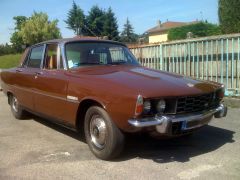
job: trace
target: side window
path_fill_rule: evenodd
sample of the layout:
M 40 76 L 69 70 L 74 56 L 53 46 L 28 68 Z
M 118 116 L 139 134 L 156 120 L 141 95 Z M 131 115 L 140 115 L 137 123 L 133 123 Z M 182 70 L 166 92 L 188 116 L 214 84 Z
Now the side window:
M 42 46 L 40 46 L 32 48 L 31 53 L 28 60 L 27 67 L 38 68 L 40 68 L 42 57 L 44 48 L 43 44 Z
M 51 44 L 47 45 L 47 48 L 45 58 L 44 68 L 47 69 L 57 69 L 57 53 L 58 45 L 56 44 Z

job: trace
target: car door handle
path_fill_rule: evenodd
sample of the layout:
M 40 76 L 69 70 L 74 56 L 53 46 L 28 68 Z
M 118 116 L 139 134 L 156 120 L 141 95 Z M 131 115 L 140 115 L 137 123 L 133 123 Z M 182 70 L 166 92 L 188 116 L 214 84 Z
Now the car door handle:
M 16 69 L 16 72 L 20 73 L 24 71 L 20 69 Z
M 44 73 L 42 72 L 35 72 L 36 75 L 42 75 Z

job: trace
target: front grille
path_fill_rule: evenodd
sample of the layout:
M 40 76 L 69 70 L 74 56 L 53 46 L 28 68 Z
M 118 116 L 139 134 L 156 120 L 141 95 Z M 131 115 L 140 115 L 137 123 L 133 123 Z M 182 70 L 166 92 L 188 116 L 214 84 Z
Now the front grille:
M 182 97 L 178 98 L 177 103 L 176 113 L 178 114 L 181 113 L 186 113 L 197 112 L 211 109 L 215 108 L 219 105 L 220 101 L 220 100 L 216 95 L 215 93 L 208 93 L 210 94 L 205 94 L 196 96 L 192 96 Z

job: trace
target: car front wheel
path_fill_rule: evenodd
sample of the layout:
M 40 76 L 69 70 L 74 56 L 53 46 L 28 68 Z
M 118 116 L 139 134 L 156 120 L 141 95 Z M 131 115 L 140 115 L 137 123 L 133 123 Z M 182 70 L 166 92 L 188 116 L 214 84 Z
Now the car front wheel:
M 13 95 L 9 95 L 9 101 L 11 108 L 12 113 L 16 119 L 23 119 L 25 116 L 25 112 L 19 103 L 18 99 Z
M 111 119 L 108 114 L 103 108 L 96 106 L 92 106 L 87 110 L 84 123 L 84 129 L 86 140 L 88 144 L 90 149 L 96 157 L 101 158 L 99 159 L 107 160 L 115 158 L 120 154 L 123 148 L 124 144 L 124 136 L 123 134 L 114 123 Z

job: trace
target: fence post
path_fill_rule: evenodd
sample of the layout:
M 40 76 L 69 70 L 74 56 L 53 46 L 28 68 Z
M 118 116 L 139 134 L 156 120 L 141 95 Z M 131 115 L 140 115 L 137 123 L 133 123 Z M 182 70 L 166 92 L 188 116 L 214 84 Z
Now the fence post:
M 238 56 L 237 63 L 236 67 L 237 65 L 237 69 L 236 76 L 237 74 L 236 80 L 236 84 L 237 92 L 236 92 L 239 96 L 240 92 L 239 94 L 240 90 L 240 82 L 239 84 L 240 78 L 239 80 L 240 76 L 239 78 L 240 74 L 239 75 L 240 70 L 240 67 L 238 67 L 240 63 L 240 39 L 238 36 L 238 48 L 237 55 L 238 53 L 237 57 Z
M 159 54 L 160 58 L 160 70 L 163 70 L 163 46 L 161 43 L 159 46 L 160 50 Z
M 229 49 L 229 41 L 227 38 L 226 42 L 227 40 L 226 49 L 226 57 L 227 55 L 226 60 L 226 89 L 225 94 L 228 95 L 228 65 L 229 61 L 228 63 L 229 57 L 228 51 Z
M 234 64 L 234 38 L 232 38 L 232 51 L 231 66 L 231 90 L 234 86 L 234 68 L 233 70 Z

